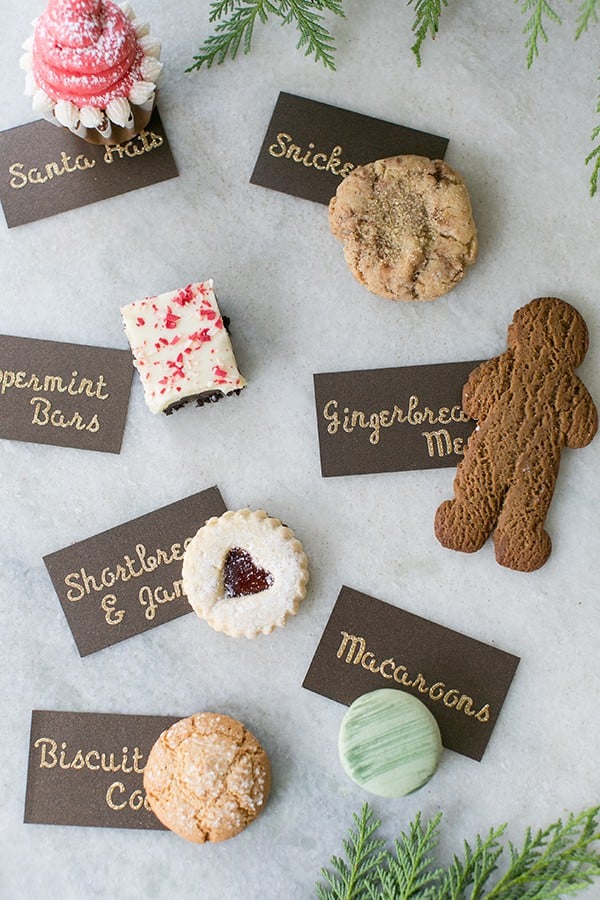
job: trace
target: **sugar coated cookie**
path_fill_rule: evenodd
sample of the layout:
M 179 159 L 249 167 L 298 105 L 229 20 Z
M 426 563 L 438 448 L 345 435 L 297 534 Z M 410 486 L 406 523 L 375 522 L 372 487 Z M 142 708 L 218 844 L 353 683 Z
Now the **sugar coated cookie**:
M 537 298 L 517 311 L 508 330 L 508 349 L 501 355 L 483 363 L 472 372 L 463 390 L 462 409 L 479 423 L 470 437 L 454 481 L 455 499 L 446 501 L 438 508 L 435 520 L 435 534 L 444 547 L 465 552 L 474 552 L 481 548 L 494 528 L 495 555 L 498 563 L 511 569 L 528 572 L 540 569 L 551 553 L 551 540 L 544 527 L 558 474 L 562 447 L 581 448 L 589 444 L 597 431 L 598 417 L 596 408 L 586 388 L 574 371 L 583 361 L 588 345 L 587 326 L 578 311 L 559 298 Z
M 308 562 L 302 546 L 289 528 L 262 510 L 243 509 L 238 511 L 228 511 L 220 517 L 211 518 L 197 533 L 185 551 L 183 565 L 183 588 L 192 607 L 210 626 L 231 636 L 252 638 L 261 633 L 268 634 L 278 626 L 283 626 L 289 616 L 295 615 L 305 594 L 308 580 Z
M 411 155 L 388 158 L 356 168 L 341 183 L 328 209 L 331 232 L 343 243 L 346 260 L 353 275 L 373 293 L 392 300 L 430 301 L 450 291 L 463 277 L 467 268 L 476 261 L 478 243 L 468 190 L 459 174 L 442 161 Z
M 270 764 L 266 752 L 256 738 L 238 721 L 226 715 L 214 713 L 200 713 L 178 721 L 162 733 L 150 752 L 144 771 L 144 787 L 153 812 L 162 823 L 181 837 L 196 843 L 219 842 L 237 835 L 257 817 L 268 800 L 271 782 Z
M 380 689 L 361 696 L 353 702 L 343 719 L 339 735 L 339 753 L 342 766 L 351 779 L 367 791 L 383 797 L 401 797 L 422 787 L 436 771 L 442 752 L 440 732 L 435 718 L 423 703 L 414 696 L 399 690 Z

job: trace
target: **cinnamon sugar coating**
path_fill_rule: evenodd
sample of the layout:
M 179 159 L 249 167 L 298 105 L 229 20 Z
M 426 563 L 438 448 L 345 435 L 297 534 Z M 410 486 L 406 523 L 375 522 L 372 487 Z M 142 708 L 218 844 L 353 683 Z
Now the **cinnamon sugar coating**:
M 162 823 L 181 837 L 194 843 L 219 842 L 237 835 L 257 817 L 267 802 L 271 785 L 271 774 L 268 756 L 258 740 L 238 721 L 226 715 L 204 712 L 180 720 L 163 732 L 151 750 L 144 772 L 144 787 L 153 812 Z
M 329 220 L 332 233 L 343 243 L 346 260 L 354 276 L 372 292 L 387 299 L 429 301 L 447 293 L 462 279 L 467 268 L 475 262 L 478 244 L 468 191 L 461 177 L 443 161 L 410 155 L 389 158 L 356 168 L 343 180 L 329 206 Z
M 551 553 L 551 539 L 543 527 L 554 491 L 563 447 L 580 448 L 590 443 L 599 427 L 597 410 L 586 388 L 574 371 L 583 361 L 588 345 L 587 326 L 577 310 L 559 298 L 539 298 L 518 309 L 508 330 L 508 349 L 503 354 L 480 365 L 472 372 L 463 390 L 462 407 L 467 414 L 478 421 L 478 426 L 469 439 L 464 457 L 458 467 L 454 483 L 455 500 L 445 502 L 438 508 L 435 520 L 435 535 L 446 548 L 472 553 L 481 548 L 494 528 L 495 555 L 499 564 L 515 570 L 528 572 L 541 568 Z

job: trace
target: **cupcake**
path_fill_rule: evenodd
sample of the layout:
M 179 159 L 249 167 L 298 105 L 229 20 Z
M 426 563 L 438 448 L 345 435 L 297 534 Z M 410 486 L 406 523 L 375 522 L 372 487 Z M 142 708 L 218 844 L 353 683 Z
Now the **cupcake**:
M 34 34 L 22 45 L 26 51 L 21 60 L 21 66 L 27 71 L 25 94 L 32 96 L 33 110 L 55 124 L 64 127 L 89 142 L 99 144 L 119 143 L 131 139 L 148 124 L 154 106 L 157 80 L 163 67 L 160 61 L 160 42 L 149 34 L 149 24 L 137 20 L 128 2 L 118 5 L 110 0 L 50 0 L 45 11 L 34 23 Z

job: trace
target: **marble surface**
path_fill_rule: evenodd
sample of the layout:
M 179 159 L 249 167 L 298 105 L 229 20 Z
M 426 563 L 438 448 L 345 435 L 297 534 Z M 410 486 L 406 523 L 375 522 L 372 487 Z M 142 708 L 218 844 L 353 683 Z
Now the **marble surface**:
M 117 307 L 125 301 L 212 276 L 234 325 L 236 357 L 251 386 L 239 399 L 165 418 L 148 414 L 135 379 L 122 452 L 119 456 L 1 441 L 0 614 L 3 716 L 0 746 L 2 792 L 0 853 L 3 897 L 120 898 L 306 898 L 366 795 L 346 777 L 337 759 L 336 741 L 344 707 L 303 690 L 300 685 L 339 588 L 344 583 L 517 654 L 523 660 L 482 763 L 446 751 L 439 772 L 423 790 L 401 801 L 372 800 L 390 838 L 417 812 L 446 814 L 440 854 L 446 860 L 465 838 L 508 819 L 508 835 L 518 841 L 526 824 L 543 824 L 599 801 L 598 536 L 600 438 L 585 450 L 565 452 L 549 523 L 555 550 L 543 570 L 526 576 L 496 566 L 491 545 L 470 558 L 442 550 L 432 534 L 435 507 L 451 493 L 451 469 L 323 480 L 320 475 L 312 390 L 312 372 L 483 358 L 505 347 L 505 329 L 515 309 L 537 295 L 558 295 L 576 304 L 590 325 L 591 350 L 579 374 L 600 401 L 599 198 L 591 201 L 583 159 L 594 123 L 600 29 L 573 45 L 574 21 L 551 29 L 550 42 L 530 73 L 525 70 L 521 17 L 516 4 L 451 3 L 438 41 L 425 47 L 423 69 L 416 70 L 409 51 L 412 11 L 392 0 L 349 1 L 347 20 L 335 22 L 339 70 L 332 74 L 294 51 L 295 35 L 274 25 L 257 31 L 252 55 L 202 73 L 183 74 L 207 27 L 208 2 L 141 0 L 137 5 L 164 43 L 165 76 L 160 109 L 182 174 L 175 180 L 10 231 L 1 223 L 2 331 L 11 334 L 126 348 Z M 321 206 L 249 185 L 248 180 L 279 89 L 450 136 L 447 161 L 464 173 L 471 190 L 481 246 L 478 263 L 453 293 L 429 305 L 398 305 L 371 297 L 348 273 Z M 43 554 L 216 483 L 230 507 L 262 506 L 294 527 L 311 560 L 312 582 L 301 612 L 283 631 L 251 642 L 230 640 L 189 616 L 80 660 L 41 560 Z M 196 848 L 166 833 L 23 825 L 22 821 L 31 708 L 167 714 L 218 708 L 241 718 L 261 737 L 273 761 L 274 791 L 264 815 L 234 842 Z M 17 62 L 21 44 L 42 4 L 36 0 L 0 1 L 2 28 L 0 128 L 32 120 Z

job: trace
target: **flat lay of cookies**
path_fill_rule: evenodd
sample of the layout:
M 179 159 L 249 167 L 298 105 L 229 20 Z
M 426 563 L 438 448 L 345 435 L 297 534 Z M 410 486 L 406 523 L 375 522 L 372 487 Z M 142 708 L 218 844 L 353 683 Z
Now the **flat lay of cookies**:
M 0 133 L 0 250 L 4 303 L 0 330 L 1 600 L 4 800 L 0 814 L 1 895 L 9 900 L 176 897 L 188 900 L 504 900 L 600 897 L 599 467 L 600 333 L 598 68 L 600 27 L 594 0 L 494 4 L 333 0 L 287 2 L 159 0 L 4 0 Z

